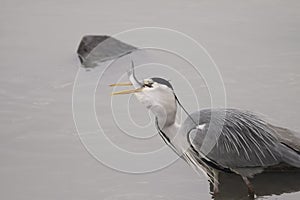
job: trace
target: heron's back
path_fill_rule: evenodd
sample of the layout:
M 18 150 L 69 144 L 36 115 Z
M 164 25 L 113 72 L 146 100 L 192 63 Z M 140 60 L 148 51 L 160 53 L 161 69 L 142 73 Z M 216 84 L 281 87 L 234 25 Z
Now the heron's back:
M 181 132 L 189 134 L 187 136 L 194 150 L 206 158 L 214 162 L 223 167 L 232 169 L 241 168 L 266 167 L 276 165 L 282 162 L 290 162 L 291 165 L 300 165 L 300 155 L 293 150 L 294 147 L 299 150 L 300 142 L 291 138 L 295 137 L 291 132 L 287 133 L 283 131 L 284 129 L 272 126 L 267 123 L 252 113 L 235 109 L 205 109 L 191 114 L 192 119 L 187 118 L 182 127 Z M 206 145 L 210 146 L 211 150 L 203 155 L 203 147 Z M 293 162 L 283 158 L 286 156 L 292 157 Z M 286 135 L 290 136 L 288 140 Z

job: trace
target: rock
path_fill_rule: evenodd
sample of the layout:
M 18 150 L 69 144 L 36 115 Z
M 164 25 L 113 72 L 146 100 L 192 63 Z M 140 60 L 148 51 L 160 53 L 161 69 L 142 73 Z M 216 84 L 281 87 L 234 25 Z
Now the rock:
M 104 35 L 88 35 L 83 37 L 79 45 L 77 52 L 78 56 L 83 67 L 84 67 L 88 68 L 97 66 L 97 63 L 103 62 L 109 60 L 115 59 L 130 53 L 135 50 L 137 50 L 137 48 L 135 47 L 122 42 L 112 37 Z

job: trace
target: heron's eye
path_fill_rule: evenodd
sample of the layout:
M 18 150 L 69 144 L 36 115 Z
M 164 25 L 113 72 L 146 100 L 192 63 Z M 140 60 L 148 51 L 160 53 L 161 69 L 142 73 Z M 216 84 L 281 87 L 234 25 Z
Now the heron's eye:
M 152 88 L 153 83 L 146 83 L 145 82 L 144 87 L 148 87 Z
M 145 81 L 143 86 L 146 87 L 152 88 L 153 87 L 152 84 L 153 86 L 153 81 Z

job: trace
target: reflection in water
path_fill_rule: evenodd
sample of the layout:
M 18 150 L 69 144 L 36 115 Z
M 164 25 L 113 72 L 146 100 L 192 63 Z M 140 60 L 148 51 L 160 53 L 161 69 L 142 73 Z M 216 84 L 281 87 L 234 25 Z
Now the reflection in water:
M 264 196 L 279 195 L 285 193 L 291 193 L 295 192 L 300 191 L 300 171 L 296 169 L 297 170 L 292 170 L 284 172 L 267 172 L 260 174 L 256 175 L 251 181 L 253 185 L 256 196 L 260 197 Z M 214 196 L 213 198 L 217 200 L 234 200 L 249 199 L 248 195 L 248 191 L 243 181 L 240 176 L 234 174 L 230 174 L 220 173 L 220 183 L 219 188 L 221 192 Z M 210 184 L 210 190 L 213 195 L 213 186 L 214 185 Z

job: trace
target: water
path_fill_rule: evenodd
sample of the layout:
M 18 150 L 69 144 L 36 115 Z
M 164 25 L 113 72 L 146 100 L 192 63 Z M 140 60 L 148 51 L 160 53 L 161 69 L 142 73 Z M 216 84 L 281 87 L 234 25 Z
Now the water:
M 79 65 L 75 52 L 80 39 L 84 34 L 113 34 L 132 28 L 146 26 L 160 26 L 174 29 L 187 33 L 203 45 L 210 53 L 219 67 L 226 86 L 227 102 L 229 106 L 246 109 L 263 114 L 271 122 L 300 132 L 299 117 L 300 71 L 299 67 L 300 59 L 300 15 L 299 11 L 300 3 L 296 1 L 254 1 L 245 3 L 238 1 L 217 2 L 203 1 L 163 1 L 112 1 L 108 2 L 94 1 L 84 2 L 66 1 L 25 1 L 13 0 L 1 2 L 0 14 L 1 33 L 0 42 L 1 49 L 0 60 L 1 65 L 0 82 L 0 118 L 1 130 L 0 151 L 1 159 L 0 172 L 1 176 L 0 187 L 1 195 L 6 199 L 168 199 L 211 199 L 209 192 L 209 185 L 205 176 L 198 176 L 182 161 L 178 161 L 169 167 L 154 173 L 135 175 L 118 172 L 102 165 L 87 152 L 81 143 L 76 131 L 72 115 L 72 88 Z M 297 181 L 290 190 L 275 192 L 262 191 L 263 199 L 300 199 Z M 225 187 L 224 192 L 220 199 L 245 199 L 244 187 L 233 191 Z M 261 188 L 282 185 L 263 181 Z M 186 104 L 192 104 L 181 89 L 177 87 Z M 207 100 L 205 91 L 203 90 L 201 103 L 206 106 Z M 144 111 L 140 105 L 136 117 L 144 116 Z M 157 138 L 153 138 L 153 146 L 164 144 Z M 292 180 L 300 179 L 291 175 L 287 175 Z M 97 108 L 97 113 L 101 112 L 101 103 Z M 125 148 L 132 145 L 119 143 Z M 186 76 L 193 74 L 187 69 Z M 284 181 L 281 176 L 274 179 Z

